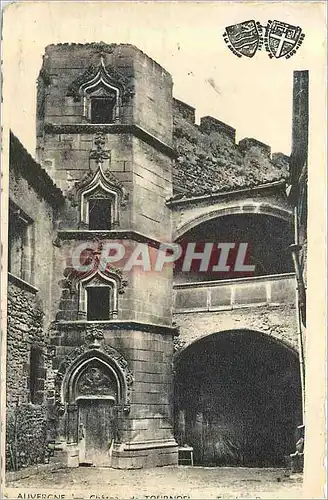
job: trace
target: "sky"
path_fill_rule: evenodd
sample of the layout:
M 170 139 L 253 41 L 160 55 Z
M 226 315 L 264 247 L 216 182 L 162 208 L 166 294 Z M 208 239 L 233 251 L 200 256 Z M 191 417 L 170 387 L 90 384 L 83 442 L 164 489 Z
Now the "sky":
M 248 137 L 253 137 L 271 146 L 273 152 L 290 153 L 291 144 L 292 90 L 293 70 L 310 69 L 310 93 L 314 96 L 321 92 L 324 78 L 324 49 L 325 26 L 324 3 L 306 2 L 205 2 L 80 2 L 64 1 L 56 2 L 24 1 L 9 5 L 4 9 L 3 54 L 4 119 L 30 152 L 34 154 L 35 140 L 36 79 L 41 65 L 45 46 L 52 43 L 103 41 L 109 43 L 132 43 L 158 62 L 173 75 L 175 97 L 195 107 L 197 120 L 202 116 L 211 115 L 236 128 L 236 141 Z M 223 39 L 224 27 L 253 18 L 264 26 L 269 19 L 276 19 L 300 26 L 305 34 L 305 40 L 296 54 L 289 59 L 270 59 L 264 49 L 252 58 L 238 58 L 229 50 Z M 310 127 L 315 125 L 320 105 L 313 98 Z

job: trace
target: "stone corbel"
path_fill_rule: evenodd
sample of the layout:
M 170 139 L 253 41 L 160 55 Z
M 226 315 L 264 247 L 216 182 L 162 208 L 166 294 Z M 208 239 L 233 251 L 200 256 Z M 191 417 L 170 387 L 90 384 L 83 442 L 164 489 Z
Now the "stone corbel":
M 89 349 L 95 348 L 99 348 L 101 344 L 100 345 L 100 341 L 102 341 L 104 337 L 103 331 L 98 327 L 94 326 L 87 326 L 86 329 L 85 339 Z

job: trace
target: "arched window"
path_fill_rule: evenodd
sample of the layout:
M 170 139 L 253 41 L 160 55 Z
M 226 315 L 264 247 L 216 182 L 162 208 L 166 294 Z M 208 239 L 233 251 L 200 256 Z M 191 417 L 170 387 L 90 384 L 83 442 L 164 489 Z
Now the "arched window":
M 112 229 L 119 224 L 119 205 L 124 197 L 124 192 L 118 181 L 109 173 L 106 172 L 106 177 L 100 165 L 92 180 L 87 182 L 83 182 L 82 186 L 78 188 L 80 192 L 81 212 L 80 214 L 81 222 L 87 225 L 90 230 L 108 230 Z
M 68 88 L 67 96 L 73 97 L 75 102 L 83 100 L 83 117 L 95 124 L 105 123 L 108 124 L 120 121 L 120 115 L 122 107 L 134 94 L 134 87 L 131 83 L 131 79 L 130 75 L 126 75 L 122 67 L 120 72 L 114 67 L 109 64 L 105 65 L 104 56 L 100 55 L 100 63 L 96 66 L 91 64 L 87 70 L 81 75 L 77 76 Z
M 88 319 L 86 321 L 106 321 L 117 317 L 117 296 L 118 290 L 117 281 L 112 277 L 103 275 L 103 274 L 99 272 L 91 278 L 90 277 L 80 281 L 79 288 L 79 317 Z
M 93 124 L 109 124 L 118 120 L 121 101 L 122 88 L 118 85 L 114 83 L 112 78 L 106 69 L 102 58 L 101 62 L 97 69 L 97 72 L 80 86 L 79 92 L 83 97 L 83 104 L 84 116 L 90 120 Z

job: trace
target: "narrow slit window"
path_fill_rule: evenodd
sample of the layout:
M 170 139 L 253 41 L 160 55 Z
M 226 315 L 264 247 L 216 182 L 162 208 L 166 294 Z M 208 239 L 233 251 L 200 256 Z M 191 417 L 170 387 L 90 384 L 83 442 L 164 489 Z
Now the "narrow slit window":
M 111 315 L 111 288 L 107 286 L 91 286 L 86 288 L 87 294 L 87 320 L 90 321 L 102 320 L 106 320 L 110 319 Z
M 29 380 L 30 400 L 32 404 L 38 403 L 38 392 L 39 388 L 38 385 L 38 381 L 40 378 L 41 359 L 42 353 L 41 348 L 32 346 L 30 352 L 30 367 Z
M 96 124 L 97 123 L 113 123 L 114 119 L 114 110 L 115 102 L 113 99 L 101 97 L 91 97 L 91 122 Z
M 89 230 L 111 230 L 111 205 L 110 200 L 106 199 L 89 199 Z

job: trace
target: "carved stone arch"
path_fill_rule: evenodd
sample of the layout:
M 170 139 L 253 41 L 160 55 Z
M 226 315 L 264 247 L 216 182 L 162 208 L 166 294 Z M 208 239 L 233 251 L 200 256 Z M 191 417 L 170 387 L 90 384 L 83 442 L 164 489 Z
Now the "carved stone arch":
M 102 368 L 105 376 L 103 382 L 106 383 L 106 376 L 109 381 L 115 382 L 117 389 L 116 394 L 110 393 L 113 389 L 108 382 L 107 385 L 108 391 L 104 390 L 102 396 L 115 399 L 115 404 L 123 408 L 124 412 L 128 413 L 130 409 L 130 399 L 131 389 L 134 379 L 132 373 L 124 356 L 111 346 L 103 346 L 99 348 L 91 348 L 86 344 L 74 350 L 64 359 L 60 365 L 57 373 L 55 382 L 56 392 L 56 400 L 57 406 L 64 408 L 66 404 L 74 404 L 79 395 L 79 390 L 77 386 L 82 376 L 86 374 L 89 368 Z M 93 396 L 97 396 L 96 392 Z
M 269 216 L 290 222 L 292 218 L 292 210 L 286 207 L 279 206 L 269 203 L 260 203 L 247 201 L 247 204 L 238 204 L 225 207 L 209 206 L 202 214 L 191 217 L 176 228 L 175 240 L 181 238 L 184 234 L 198 226 L 213 219 L 225 216 L 241 215 L 248 214 L 256 214 Z
M 225 329 L 221 331 L 215 331 L 205 332 L 194 338 L 190 341 L 183 339 L 179 337 L 175 337 L 174 342 L 174 354 L 173 361 L 174 365 L 176 365 L 187 349 L 191 346 L 207 338 L 218 335 L 228 335 L 233 333 L 240 334 L 244 334 L 260 336 L 267 339 L 267 340 L 280 346 L 286 349 L 293 355 L 298 358 L 299 354 L 297 350 L 293 344 L 287 340 L 280 338 L 276 335 L 270 335 L 266 332 L 245 327 L 241 324 L 236 328 Z
M 124 390 L 125 382 L 123 376 L 115 362 L 100 352 L 92 350 L 86 353 L 69 368 L 64 378 L 62 388 L 63 394 L 62 399 L 70 404 L 74 404 L 80 395 L 87 396 L 96 396 L 100 395 L 108 398 L 112 398 L 115 404 L 119 404 L 124 398 Z M 98 372 L 98 378 L 92 375 Z

